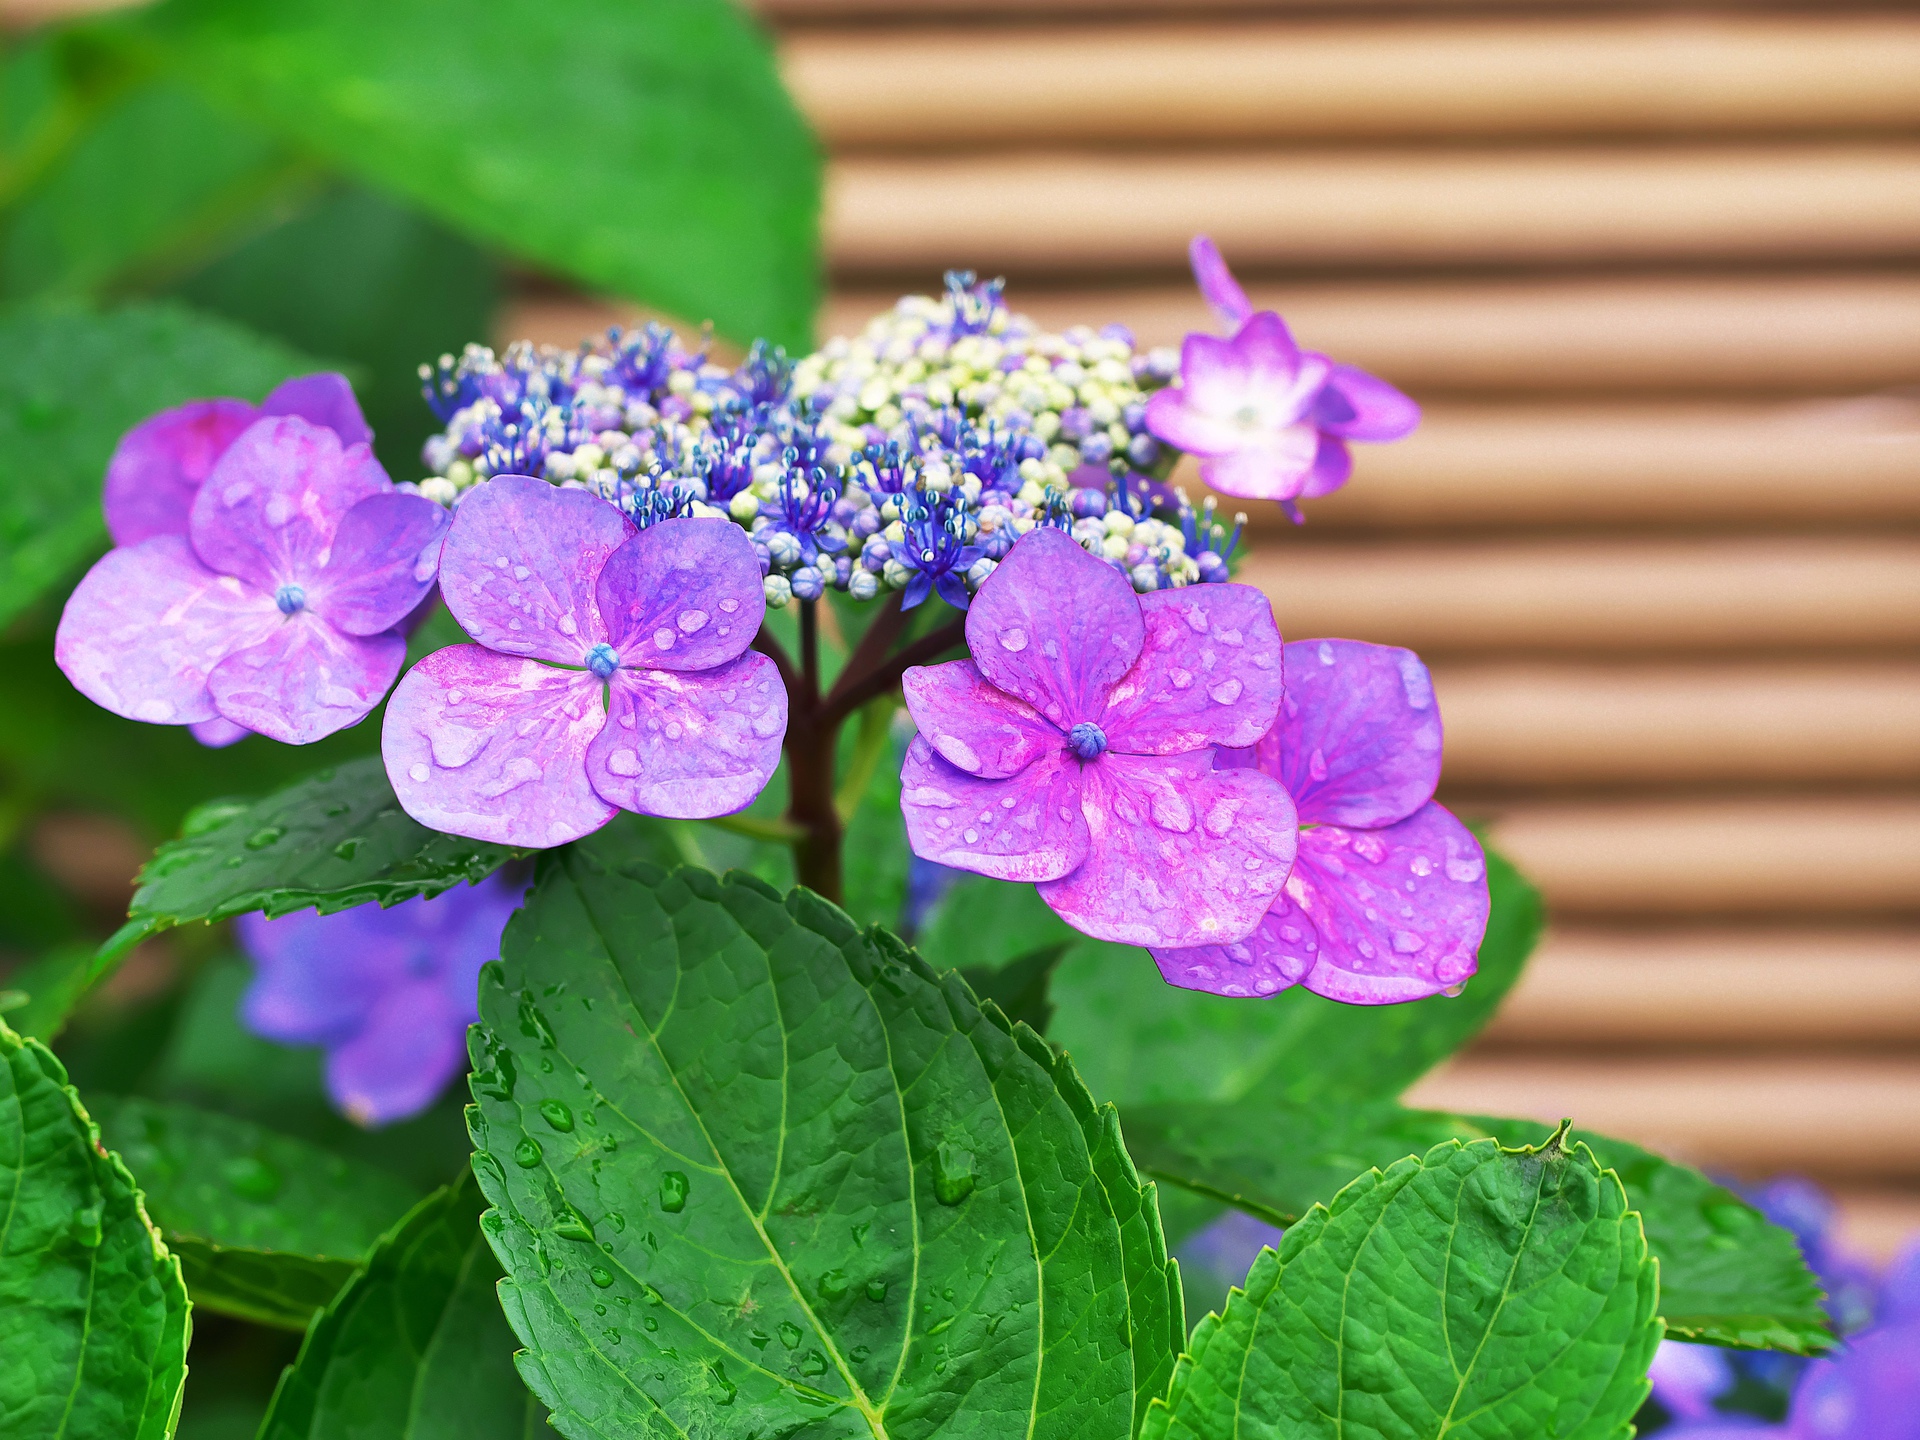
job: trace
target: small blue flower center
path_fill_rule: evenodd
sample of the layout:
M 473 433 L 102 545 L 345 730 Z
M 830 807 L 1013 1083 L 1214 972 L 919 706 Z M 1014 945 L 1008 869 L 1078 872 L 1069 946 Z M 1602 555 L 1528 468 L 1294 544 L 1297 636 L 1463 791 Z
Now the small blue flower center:
M 1092 722 L 1075 723 L 1068 735 L 1070 747 L 1082 762 L 1095 760 L 1108 749 L 1108 740 L 1103 730 Z
M 603 642 L 594 645 L 587 653 L 585 659 L 586 667 L 599 678 L 604 680 L 610 678 L 619 665 L 619 656 L 611 646 Z
M 275 594 L 275 602 L 279 610 L 285 615 L 290 616 L 305 608 L 306 600 L 303 588 L 297 584 L 287 583 L 280 585 Z

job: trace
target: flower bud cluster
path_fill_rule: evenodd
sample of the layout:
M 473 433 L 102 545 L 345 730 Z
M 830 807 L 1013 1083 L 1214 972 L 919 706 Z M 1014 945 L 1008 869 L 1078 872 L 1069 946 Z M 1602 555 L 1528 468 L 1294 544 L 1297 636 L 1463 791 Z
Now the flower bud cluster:
M 526 474 L 601 495 L 642 527 L 678 515 L 727 516 L 748 532 L 760 562 L 767 603 L 775 608 L 837 590 L 862 601 L 898 590 L 909 608 L 935 593 L 962 609 L 1019 537 L 1041 524 L 1064 529 L 1142 592 L 1227 579 L 1226 557 L 1238 539 L 1156 479 L 1178 456 L 1142 430 L 1145 395 L 1174 372 L 1172 355 L 1137 356 L 1122 327 L 1049 335 L 1002 305 L 998 286 L 950 274 L 945 298 L 908 297 L 854 341 L 836 340 L 794 365 L 762 341 L 737 370 L 721 367 L 656 325 L 563 350 L 518 342 L 500 356 L 480 345 L 422 372 L 427 397 L 447 426 L 423 451 L 431 474 L 417 490 L 447 505 L 493 474 Z

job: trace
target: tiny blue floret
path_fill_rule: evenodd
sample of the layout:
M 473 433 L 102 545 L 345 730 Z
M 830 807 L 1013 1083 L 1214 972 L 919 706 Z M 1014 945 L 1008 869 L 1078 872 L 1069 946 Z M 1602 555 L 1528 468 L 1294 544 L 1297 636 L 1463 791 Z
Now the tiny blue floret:
M 301 586 L 291 583 L 283 583 L 275 592 L 275 602 L 279 610 L 285 615 L 291 616 L 304 608 L 306 603 L 305 593 Z
M 601 642 L 594 645 L 587 653 L 585 659 L 586 666 L 594 675 L 603 680 L 610 678 L 619 666 L 619 655 L 608 643 Z
M 1068 736 L 1070 746 L 1078 758 L 1084 762 L 1095 760 L 1108 749 L 1108 738 L 1098 725 L 1085 721 L 1074 724 Z

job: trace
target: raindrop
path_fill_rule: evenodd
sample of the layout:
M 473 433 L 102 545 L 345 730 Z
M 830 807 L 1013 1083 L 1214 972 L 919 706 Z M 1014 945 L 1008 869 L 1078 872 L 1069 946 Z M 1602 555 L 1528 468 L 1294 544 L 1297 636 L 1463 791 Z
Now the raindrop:
M 360 845 L 364 842 L 362 837 L 349 837 L 337 843 L 333 848 L 332 852 L 335 857 L 344 861 L 349 861 L 353 859 Z
M 643 1317 L 642 1323 L 645 1330 L 651 1333 L 657 1332 L 659 1325 L 657 1318 L 650 1314 Z
M 667 1213 L 679 1213 L 685 1209 L 690 1187 L 688 1178 L 683 1172 L 669 1171 L 662 1176 L 659 1189 L 660 1208 Z
M 627 1223 L 624 1215 L 619 1212 L 609 1212 L 605 1219 L 615 1233 L 624 1232 Z
M 1003 632 L 999 638 L 1001 646 L 1010 652 L 1018 653 L 1026 648 L 1029 643 L 1028 633 L 1020 627 L 1012 627 Z
M 778 1327 L 779 1336 L 784 1346 L 790 1350 L 796 1348 L 802 1339 L 802 1331 L 797 1325 L 790 1321 L 782 1321 Z
M 540 1164 L 542 1157 L 542 1149 L 538 1141 L 529 1136 L 522 1139 L 515 1147 L 513 1157 L 518 1166 L 529 1169 L 534 1168 Z
M 1484 862 L 1476 857 L 1450 857 L 1445 863 L 1445 870 L 1447 878 L 1458 883 L 1469 883 L 1480 880 L 1485 872 Z
M 612 1287 L 614 1275 L 606 1267 L 595 1265 L 589 1268 L 589 1277 L 595 1286 L 604 1289 Z M 596 1307 L 599 1313 L 604 1314 L 604 1307 Z
M 875 1279 L 868 1282 L 865 1287 L 865 1292 L 869 1300 L 877 1302 L 884 1301 L 888 1292 L 887 1281 Z
M 839 1269 L 833 1269 L 823 1274 L 819 1281 L 818 1288 L 822 1297 L 830 1301 L 839 1299 L 846 1294 L 848 1283 L 845 1273 Z
M 943 1140 L 937 1148 L 934 1157 L 934 1185 L 936 1197 L 941 1204 L 952 1206 L 961 1203 L 971 1194 L 975 1186 L 974 1157 L 970 1151 L 962 1150 Z
M 243 844 L 250 850 L 260 850 L 274 845 L 286 834 L 282 827 L 270 825 L 257 830 L 247 837 Z
M 819 1350 L 809 1350 L 800 1364 L 800 1370 L 803 1375 L 814 1376 L 824 1374 L 827 1368 L 827 1362 Z
M 856 1364 L 862 1363 L 869 1358 L 871 1352 L 868 1346 L 862 1345 L 856 1345 L 849 1352 L 849 1358 Z
M 574 1117 L 569 1107 L 559 1100 L 549 1099 L 540 1102 L 538 1108 L 542 1116 L 552 1128 L 563 1133 L 572 1131 L 574 1127 Z
M 584 1217 L 570 1207 L 561 1210 L 556 1216 L 553 1228 L 555 1234 L 561 1238 L 584 1243 L 592 1243 L 593 1233 L 590 1225 Z
M 1242 693 L 1243 687 L 1239 679 L 1231 677 L 1209 688 L 1208 695 L 1217 703 L 1230 704 L 1236 701 Z
M 721 1406 L 730 1406 L 737 1396 L 738 1387 L 727 1379 L 723 1363 L 719 1361 L 709 1361 L 709 1366 L 713 1382 L 719 1393 L 715 1402 Z

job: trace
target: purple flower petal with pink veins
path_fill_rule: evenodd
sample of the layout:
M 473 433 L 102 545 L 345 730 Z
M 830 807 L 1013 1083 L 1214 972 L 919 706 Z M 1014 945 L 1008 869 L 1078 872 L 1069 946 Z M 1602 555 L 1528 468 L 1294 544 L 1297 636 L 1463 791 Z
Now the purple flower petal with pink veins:
M 68 600 L 56 638 L 56 658 L 77 688 L 103 707 L 135 720 L 206 727 L 209 739 L 230 744 L 235 726 L 290 743 L 308 743 L 363 719 L 394 682 L 405 647 L 395 626 L 430 592 L 446 512 L 422 497 L 397 493 L 364 445 L 343 446 L 335 434 L 294 416 L 259 419 L 227 447 L 193 499 L 188 536 L 163 535 L 113 550 L 92 568 Z
M 240 399 L 222 398 L 192 401 L 146 418 L 123 435 L 108 466 L 102 502 L 109 533 L 116 545 L 130 545 L 159 534 L 187 535 L 189 511 L 199 487 L 227 447 L 260 416 L 291 414 L 336 431 L 344 444 L 370 443 L 372 437 L 346 379 L 338 374 L 324 373 L 290 379 L 271 392 L 259 408 Z
M 1294 849 L 1294 810 L 1281 784 L 1255 769 L 1215 770 L 1214 745 L 1244 745 L 1270 727 L 1280 699 L 1281 645 L 1266 599 L 1246 586 L 1222 585 L 1137 596 L 1118 573 L 1056 529 L 1036 529 L 1020 539 L 974 598 L 965 628 L 973 660 L 908 671 L 902 688 L 918 729 L 902 770 L 902 806 L 911 847 L 921 858 L 1006 880 L 1036 882 L 1046 903 L 1086 934 L 1130 943 L 1171 945 L 1238 939 L 1260 920 L 1288 873 Z
M 765 611 L 758 559 L 744 531 L 721 519 L 669 519 L 637 531 L 615 507 L 585 491 L 565 490 L 529 477 L 503 476 L 472 490 L 460 505 L 441 553 L 441 590 L 458 621 L 480 644 L 451 647 L 428 657 L 401 681 L 386 712 L 381 751 L 397 797 L 413 818 L 444 831 L 515 846 L 548 847 L 576 839 L 608 823 L 618 808 L 688 819 L 729 814 L 751 803 L 776 769 L 787 722 L 787 698 L 773 662 L 749 649 Z
M 1408 397 L 1374 376 L 1298 347 L 1277 313 L 1254 310 L 1212 242 L 1201 235 L 1190 246 L 1191 265 L 1203 297 L 1236 331 L 1228 340 L 1190 333 L 1183 344 L 1179 386 L 1155 392 L 1147 403 L 1147 429 L 1160 440 L 1200 457 L 1202 479 L 1223 493 L 1290 504 L 1298 498 L 1316 498 L 1340 488 L 1352 472 L 1347 440 L 1386 441 L 1401 438 L 1417 427 L 1420 411 Z
M 1473 974 L 1489 911 L 1484 854 L 1470 831 L 1431 798 L 1440 770 L 1441 726 L 1427 671 L 1409 651 L 1348 640 L 1290 642 L 1284 649 L 1286 690 L 1278 722 L 1253 750 L 1219 756 L 1228 773 L 1245 773 L 1249 764 L 1283 783 L 1297 805 L 1301 828 L 1297 855 L 1283 891 L 1251 934 L 1232 943 L 1187 949 L 1155 948 L 1155 959 L 1167 981 L 1179 986 L 1231 995 L 1269 995 L 1296 983 L 1330 999 L 1359 1004 L 1395 1003 L 1453 990 Z

